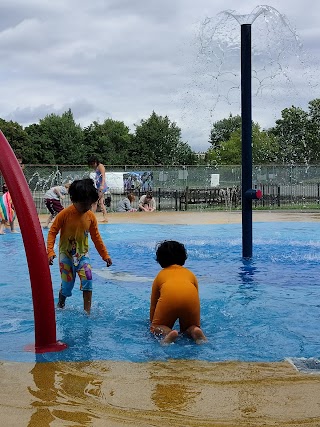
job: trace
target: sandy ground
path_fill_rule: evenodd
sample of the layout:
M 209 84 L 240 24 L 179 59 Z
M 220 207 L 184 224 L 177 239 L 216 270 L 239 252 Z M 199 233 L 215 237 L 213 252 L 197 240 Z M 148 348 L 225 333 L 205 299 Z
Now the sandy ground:
M 300 373 L 286 361 L 274 363 L 212 362 L 173 360 L 165 362 L 135 363 L 122 362 L 44 363 L 28 363 L 0 362 L 0 425 L 5 427 L 18 426 L 38 427 L 73 426 L 113 427 L 130 426 L 138 427 L 161 426 L 196 427 L 276 426 L 283 427 L 320 427 L 320 376 Z M 241 223 L 241 212 L 206 212 L 200 213 L 180 212 L 109 214 L 109 223 L 129 222 L 133 223 L 186 224 Z M 284 212 L 259 212 L 253 214 L 253 221 L 320 221 L 320 213 Z M 44 223 L 46 216 L 40 216 L 40 222 Z

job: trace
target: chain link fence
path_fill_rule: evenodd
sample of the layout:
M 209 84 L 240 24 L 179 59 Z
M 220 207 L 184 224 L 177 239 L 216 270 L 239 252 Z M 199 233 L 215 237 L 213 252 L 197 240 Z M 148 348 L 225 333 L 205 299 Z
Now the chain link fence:
M 227 166 L 141 166 L 106 166 L 107 178 L 110 188 L 106 196 L 106 206 L 109 211 L 116 211 L 118 203 L 126 193 L 133 192 L 137 197 L 133 204 L 136 208 L 139 197 L 147 191 L 152 190 L 157 203 L 157 210 L 218 209 L 241 209 L 241 165 Z M 254 165 L 252 178 L 253 188 L 262 189 L 263 199 L 253 202 L 253 208 L 319 208 L 320 192 L 320 166 L 291 165 L 287 166 L 277 165 Z M 49 188 L 79 179 L 89 177 L 93 170 L 84 165 L 24 165 L 24 173 L 34 199 L 38 213 L 47 213 L 42 197 Z M 0 176 L 0 182 L 2 187 L 4 177 Z M 65 206 L 71 201 L 66 197 Z

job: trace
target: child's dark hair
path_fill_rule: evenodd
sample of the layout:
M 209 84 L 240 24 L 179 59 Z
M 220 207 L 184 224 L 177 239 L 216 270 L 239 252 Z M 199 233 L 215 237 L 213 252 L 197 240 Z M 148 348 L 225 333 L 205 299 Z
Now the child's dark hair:
M 95 163 L 98 165 L 100 164 L 100 162 L 97 156 L 95 155 L 93 155 L 89 157 L 87 161 L 87 163 L 89 166 Z
M 182 266 L 183 266 L 187 258 L 187 252 L 185 246 L 181 243 L 176 241 L 170 240 L 165 240 L 165 241 L 158 243 L 156 247 L 156 260 L 160 265 L 163 268 L 176 264 Z
M 72 202 L 82 202 L 87 201 L 91 203 L 95 203 L 99 197 L 98 192 L 94 185 L 93 179 L 88 178 L 88 179 L 77 180 L 73 181 L 69 188 L 69 192 L 70 198 Z

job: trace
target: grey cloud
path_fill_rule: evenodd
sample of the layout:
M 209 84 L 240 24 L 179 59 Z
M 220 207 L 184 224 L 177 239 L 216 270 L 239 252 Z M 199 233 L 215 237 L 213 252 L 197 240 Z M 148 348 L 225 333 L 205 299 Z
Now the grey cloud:
M 3 0 L 1 5 L 3 13 L 0 19 L 0 51 L 2 91 L 0 106 L 3 116 L 24 124 L 36 122 L 47 114 L 54 113 L 59 114 L 71 108 L 77 121 L 84 125 L 98 119 L 103 120 L 108 117 L 123 121 L 129 126 L 149 116 L 153 110 L 162 115 L 166 114 L 181 127 L 184 137 L 192 147 L 207 149 L 211 123 L 240 111 L 240 64 L 239 51 L 240 27 L 235 21 L 233 31 L 228 27 L 223 28 L 219 34 L 221 46 L 238 40 L 238 48 L 230 49 L 225 65 L 216 61 L 213 44 L 217 43 L 211 33 L 205 38 L 207 51 L 200 54 L 200 46 L 196 36 L 200 31 L 206 16 L 216 17 L 217 13 L 227 9 L 240 9 L 238 13 L 250 13 L 256 5 L 252 0 L 240 4 L 234 0 L 215 1 L 203 0 L 166 0 L 162 2 L 122 0 L 67 0 L 29 0 L 27 4 L 21 0 Z M 306 51 L 311 50 L 312 55 L 302 55 L 301 62 L 308 66 L 306 72 L 297 62 L 294 54 L 288 53 L 287 45 L 282 45 L 281 56 L 286 55 L 284 70 L 291 79 L 291 84 L 280 74 L 270 80 L 267 69 L 259 78 L 265 78 L 258 97 L 253 98 L 255 120 L 263 126 L 272 126 L 282 109 L 293 104 L 305 106 L 316 95 L 318 64 L 314 57 L 318 56 L 318 43 L 317 16 L 312 10 L 310 1 L 300 2 L 283 0 L 280 12 L 285 13 L 299 35 Z M 253 29 L 254 34 L 260 33 L 254 41 L 254 69 L 261 73 L 265 67 L 266 57 L 261 53 L 266 47 L 273 57 L 280 42 L 272 40 L 260 31 L 261 22 L 257 20 Z M 314 10 L 319 12 L 320 5 L 312 3 Z M 270 0 L 272 6 L 279 8 L 275 0 Z M 257 89 L 257 78 L 252 85 Z
M 84 99 L 80 99 L 64 105 L 58 108 L 52 104 L 44 105 L 40 105 L 36 107 L 17 108 L 4 117 L 6 121 L 7 120 L 15 121 L 25 126 L 34 123 L 38 123 L 40 119 L 41 119 L 48 115 L 53 114 L 61 115 L 62 114 L 69 109 L 72 111 L 76 122 L 81 122 L 81 119 L 91 114 L 95 111 L 95 107 Z

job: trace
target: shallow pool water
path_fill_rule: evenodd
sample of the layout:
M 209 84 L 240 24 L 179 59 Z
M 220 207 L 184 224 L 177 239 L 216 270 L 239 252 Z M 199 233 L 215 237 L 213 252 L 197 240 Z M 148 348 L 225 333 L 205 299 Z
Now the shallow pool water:
M 33 310 L 29 277 L 21 234 L 9 234 L 0 237 L 0 261 L 2 266 L 0 278 L 2 301 L 0 308 L 0 360 L 25 361 L 66 361 L 111 360 L 140 362 L 173 359 L 194 359 L 212 361 L 232 360 L 253 361 L 278 361 L 288 357 L 318 357 L 320 345 L 318 322 L 320 311 L 320 232 L 318 223 L 253 223 L 253 259 L 247 262 L 242 259 L 241 224 L 211 225 L 155 225 L 113 224 L 101 225 L 100 230 L 113 260 L 113 266 L 107 270 L 91 242 L 91 255 L 94 272 L 93 311 L 89 317 L 83 313 L 82 295 L 77 282 L 72 297 L 67 299 L 66 310 L 56 310 L 57 338 L 70 346 L 66 351 L 37 356 L 23 350 L 24 346 L 34 342 Z M 185 337 L 179 338 L 175 344 L 163 348 L 149 332 L 149 301 L 152 281 L 160 268 L 154 259 L 156 243 L 165 239 L 174 239 L 185 243 L 189 255 L 186 265 L 198 276 L 200 292 L 202 327 L 209 340 L 207 344 L 198 346 Z M 59 274 L 57 260 L 51 268 L 55 300 L 59 290 Z

